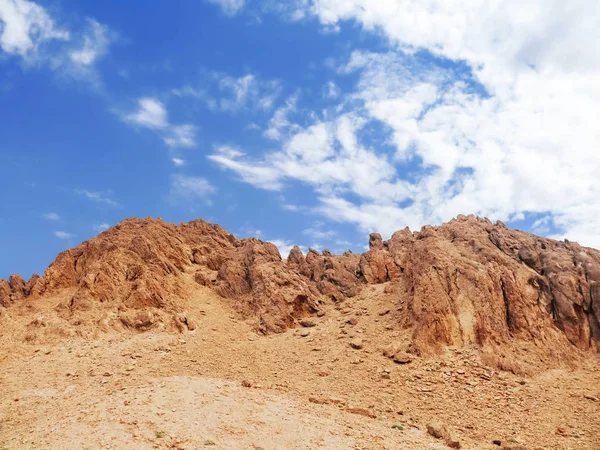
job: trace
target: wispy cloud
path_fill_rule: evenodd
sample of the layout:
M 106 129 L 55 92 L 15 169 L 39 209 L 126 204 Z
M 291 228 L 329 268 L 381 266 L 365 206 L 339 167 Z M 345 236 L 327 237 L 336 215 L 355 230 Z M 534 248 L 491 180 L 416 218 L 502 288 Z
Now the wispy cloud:
M 56 19 L 50 15 L 44 7 L 34 2 L 25 0 L 0 0 L 0 49 L 7 54 L 21 58 L 26 67 L 45 67 L 73 78 L 88 80 L 95 84 L 99 83 L 94 65 L 102 57 L 107 54 L 110 46 L 118 36 L 106 26 L 90 18 L 80 20 L 71 30 L 56 24 Z
M 93 230 L 96 232 L 101 232 L 106 230 L 110 228 L 110 225 L 107 223 L 101 223 L 93 226 Z
M 277 246 L 279 251 L 282 258 L 287 258 L 291 250 L 295 244 L 292 241 L 283 239 L 273 239 L 275 240 L 270 240 L 270 242 Z
M 181 199 L 190 201 L 199 200 L 205 203 L 210 204 L 212 201 L 212 196 L 216 193 L 217 189 L 205 178 L 182 175 L 173 175 L 172 180 L 170 194 L 170 198 L 175 201 L 181 200 Z
M 68 41 L 70 37 L 69 31 L 57 27 L 54 21 L 44 8 L 36 3 L 24 0 L 3 0 L 0 4 L 0 21 L 2 25 L 0 29 L 0 48 L 6 53 L 20 56 L 32 62 L 39 56 L 40 47 L 50 40 Z
M 124 121 L 134 125 L 156 131 L 160 134 L 165 144 L 172 148 L 187 148 L 195 146 L 196 127 L 190 124 L 174 125 L 169 122 L 168 117 L 168 112 L 164 104 L 159 99 L 148 97 L 138 99 L 138 108 L 135 112 L 120 115 Z
M 124 115 L 124 120 L 143 127 L 156 130 L 166 129 L 169 126 L 167 118 L 168 114 L 164 104 L 156 99 L 147 97 L 138 99 L 138 107 L 137 111 Z
M 87 31 L 83 34 L 81 47 L 70 51 L 69 56 L 74 63 L 88 67 L 94 64 L 96 61 L 107 53 L 110 43 L 114 40 L 115 34 L 106 26 L 92 19 L 87 19 L 88 27 Z
M 340 88 L 337 86 L 335 82 L 331 81 L 329 81 L 325 86 L 323 90 L 323 96 L 330 99 L 334 99 L 340 96 L 341 92 Z
M 223 168 L 232 170 L 238 174 L 242 180 L 249 183 L 268 190 L 279 190 L 284 186 L 281 182 L 282 175 L 278 169 L 265 162 L 263 163 L 255 163 L 246 160 L 244 153 L 238 150 L 228 146 L 220 146 L 215 153 L 208 155 L 208 158 L 216 163 Z
M 267 111 L 271 109 L 282 91 L 281 81 L 261 79 L 258 75 L 250 73 L 239 77 L 234 77 L 225 73 L 217 72 L 203 72 L 202 87 L 196 87 L 189 84 L 171 91 L 172 94 L 178 97 L 190 97 L 203 101 L 210 110 L 225 112 L 237 112 L 243 110 L 257 111 L 258 110 Z
M 53 212 L 48 212 L 50 213 L 45 213 L 41 216 L 46 220 L 51 221 L 59 221 L 61 218 L 58 214 Z
M 190 148 L 196 145 L 195 138 L 196 140 L 196 129 L 193 125 L 185 124 L 186 125 L 171 126 L 169 127 L 168 134 L 163 137 L 163 141 L 171 148 Z
M 594 25 L 588 2 L 546 2 L 539 0 L 528 3 L 526 13 L 521 2 L 505 2 L 502 8 L 483 2 L 476 15 L 469 5 L 458 2 L 423 3 L 417 0 L 406 0 L 400 9 L 395 2 L 356 0 L 317 0 L 294 3 L 302 13 L 296 17 L 316 17 L 325 28 L 335 31 L 352 22 L 388 37 L 388 49 L 380 52 L 355 51 L 337 70 L 340 77 L 351 75 L 358 80 L 351 92 L 339 93 L 333 85 L 323 93 L 336 99 L 343 108 L 332 108 L 332 114 L 310 111 L 297 118 L 298 110 L 292 103 L 275 111 L 265 136 L 281 143 L 280 149 L 247 157 L 241 149 L 234 153 L 219 152 L 209 157 L 217 164 L 236 173 L 241 180 L 263 189 L 281 190 L 291 182 L 299 181 L 312 189 L 319 205 L 315 210 L 331 220 L 356 224 L 360 229 L 388 234 L 406 225 L 416 228 L 428 223 L 439 223 L 465 211 L 504 220 L 533 213 L 550 217 L 552 225 L 570 238 L 600 247 L 597 230 L 600 225 L 600 182 L 595 169 L 600 166 L 599 133 L 594 118 L 600 115 L 600 56 L 586 43 L 600 41 L 600 29 Z M 550 219 L 535 224 L 539 231 L 547 230 Z
M 330 240 L 337 236 L 337 232 L 333 230 L 324 230 L 318 227 L 312 227 L 304 230 L 303 234 L 311 237 L 314 239 L 321 241 L 326 240 Z
M 70 233 L 63 231 L 55 231 L 54 234 L 57 238 L 65 240 L 73 237 L 75 236 L 71 233 Z
M 172 160 L 173 164 L 177 167 L 180 167 L 186 164 L 186 161 L 180 158 L 173 157 Z
M 112 195 L 110 191 L 101 192 L 97 191 L 91 191 L 84 189 L 76 189 L 75 193 L 84 197 L 94 202 L 114 207 L 119 206 L 119 202 L 112 198 Z
M 245 0 L 207 0 L 208 2 L 219 6 L 226 15 L 231 16 L 235 15 L 240 12 L 243 8 L 245 4 Z

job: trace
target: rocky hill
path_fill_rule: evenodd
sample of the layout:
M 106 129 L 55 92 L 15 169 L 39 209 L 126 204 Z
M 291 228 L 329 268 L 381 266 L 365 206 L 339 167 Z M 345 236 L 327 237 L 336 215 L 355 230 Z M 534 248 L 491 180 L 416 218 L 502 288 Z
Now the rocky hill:
M 160 219 L 129 219 L 72 249 L 62 252 L 41 277 L 34 275 L 27 283 L 18 274 L 0 282 L 0 309 L 9 310 L 17 305 L 34 307 L 49 298 L 61 299 L 52 307 L 68 318 L 91 311 L 105 311 L 103 325 L 145 330 L 161 326 L 194 329 L 194 318 L 186 316 L 182 302 L 195 289 L 213 289 L 264 333 L 282 332 L 311 315 L 319 315 L 324 305 L 349 301 L 371 285 L 386 284 L 381 296 L 395 316 L 398 328 L 410 332 L 412 341 L 409 351 L 419 354 L 431 354 L 449 347 L 476 346 L 484 351 L 490 363 L 510 369 L 509 356 L 513 350 L 531 345 L 542 357 L 571 358 L 581 351 L 598 351 L 600 340 L 600 251 L 566 241 L 560 242 L 509 229 L 503 224 L 472 216 L 461 216 L 438 227 L 428 226 L 415 233 L 405 229 L 394 233 L 390 240 L 383 241 L 379 234 L 370 234 L 368 251 L 362 254 L 347 252 L 342 255 L 310 250 L 306 256 L 296 246 L 284 260 L 275 245 L 255 239 L 238 239 L 218 226 L 199 220 L 177 225 L 167 223 Z

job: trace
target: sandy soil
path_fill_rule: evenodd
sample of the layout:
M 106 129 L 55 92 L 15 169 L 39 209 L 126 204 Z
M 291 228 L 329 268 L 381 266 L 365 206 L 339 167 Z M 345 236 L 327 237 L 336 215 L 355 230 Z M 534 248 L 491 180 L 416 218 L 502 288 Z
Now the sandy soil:
M 393 341 L 409 342 L 395 324 L 394 313 L 377 300 L 383 286 L 372 286 L 358 297 L 339 305 L 331 305 L 322 317 L 314 318 L 315 327 L 299 328 L 280 335 L 260 336 L 220 298 L 202 288 L 189 300 L 188 314 L 197 319 L 198 329 L 177 335 L 154 331 L 142 333 L 97 333 L 91 337 L 57 335 L 41 327 L 33 335 L 29 323 L 42 307 L 27 305 L 4 312 L 0 325 L 0 449 L 138 448 L 301 449 L 447 449 L 444 442 L 426 434 L 426 424 L 433 419 L 441 420 L 458 435 L 463 448 L 497 449 L 496 440 L 503 446 L 536 449 L 600 449 L 600 361 L 593 356 L 576 370 L 552 370 L 528 379 L 482 366 L 474 350 L 454 349 L 438 359 L 415 358 L 410 364 L 396 364 L 382 354 L 382 346 Z M 361 349 L 352 348 L 350 341 L 361 339 Z

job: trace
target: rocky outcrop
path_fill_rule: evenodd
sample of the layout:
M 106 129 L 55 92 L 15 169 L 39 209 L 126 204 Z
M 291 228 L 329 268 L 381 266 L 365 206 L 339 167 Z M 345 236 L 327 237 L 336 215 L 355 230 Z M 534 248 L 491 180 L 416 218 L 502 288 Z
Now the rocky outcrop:
M 347 252 L 336 256 L 325 250 L 322 254 L 311 248 L 305 257 L 299 247 L 294 247 L 285 262 L 273 244 L 255 239 L 238 239 L 218 226 L 199 220 L 177 226 L 158 219 L 129 219 L 72 249 L 61 253 L 41 277 L 33 277 L 28 283 L 16 275 L 0 282 L 0 305 L 7 306 L 60 292 L 69 292 L 71 310 L 88 309 L 101 304 L 132 311 L 153 308 L 177 312 L 179 300 L 192 288 L 184 279 L 195 279 L 196 285 L 214 290 L 246 316 L 256 318 L 258 328 L 264 332 L 280 332 L 295 325 L 298 319 L 318 311 L 324 301 L 343 302 L 359 294 L 367 285 L 386 283 L 386 297 L 398 313 L 398 327 L 412 331 L 413 351 L 423 353 L 434 352 L 446 346 L 475 346 L 489 350 L 493 358 L 502 358 L 502 350 L 524 341 L 558 354 L 566 354 L 573 349 L 598 350 L 600 339 L 600 252 L 568 241 L 560 242 L 509 229 L 500 222 L 493 224 L 488 219 L 461 216 L 437 227 L 426 226 L 416 233 L 404 228 L 385 241 L 376 233 L 369 235 L 369 250 L 362 254 Z

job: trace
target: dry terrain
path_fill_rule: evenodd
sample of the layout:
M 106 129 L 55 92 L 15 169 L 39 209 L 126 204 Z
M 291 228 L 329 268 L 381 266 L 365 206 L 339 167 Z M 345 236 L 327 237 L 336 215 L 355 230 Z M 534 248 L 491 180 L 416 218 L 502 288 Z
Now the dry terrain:
M 145 332 L 90 328 L 84 316 L 75 316 L 66 328 L 56 309 L 65 298 L 48 296 L 36 301 L 27 300 L 0 311 L 0 449 L 197 448 L 236 449 L 448 449 L 445 439 L 436 439 L 426 431 L 432 419 L 443 422 L 463 448 L 482 449 L 510 448 L 543 449 L 600 449 L 600 364 L 596 353 L 589 353 L 575 367 L 543 370 L 533 376 L 519 376 L 484 365 L 475 346 L 448 347 L 442 354 L 429 358 L 407 353 L 396 361 L 383 355 L 385 345 L 394 342 L 409 348 L 412 334 L 397 327 L 399 308 L 390 308 L 383 292 L 389 283 L 368 286 L 354 298 L 324 304 L 319 312 L 284 333 L 265 335 L 256 332 L 255 323 L 232 308 L 229 302 L 207 287 L 197 287 L 192 275 L 183 275 L 181 282 L 193 292 L 182 306 L 195 321 L 194 330 L 153 329 Z

